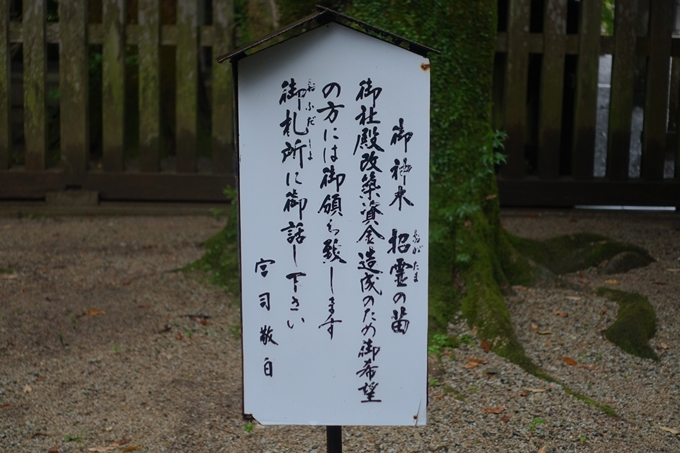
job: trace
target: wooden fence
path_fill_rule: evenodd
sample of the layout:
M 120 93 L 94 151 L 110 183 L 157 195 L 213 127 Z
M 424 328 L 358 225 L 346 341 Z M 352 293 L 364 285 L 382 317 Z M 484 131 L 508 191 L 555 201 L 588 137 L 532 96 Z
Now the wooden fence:
M 498 177 L 500 201 L 503 205 L 526 206 L 570 206 L 584 204 L 680 206 L 680 141 L 676 132 L 678 111 L 678 59 L 680 55 L 680 39 L 673 38 L 675 0 L 615 0 L 614 36 L 602 36 L 603 0 L 507 0 L 500 2 L 496 65 L 494 122 L 497 128 L 508 132 L 505 148 L 508 162 L 500 169 Z M 600 55 L 613 54 L 606 154 L 606 170 L 604 176 L 596 177 L 594 170 L 598 108 L 598 70 Z M 639 177 L 629 177 L 632 115 L 635 101 L 644 109 Z M 671 177 L 664 178 L 664 166 L 674 165 Z M 672 59 L 674 77 L 669 77 Z
M 224 200 L 223 189 L 233 183 L 233 132 L 231 68 L 227 65 L 200 67 L 199 56 L 208 48 L 216 56 L 233 50 L 233 0 L 177 0 L 172 6 L 176 20 L 168 25 L 161 21 L 161 0 L 58 0 L 57 17 L 48 17 L 48 0 L 23 0 L 21 10 L 16 12 L 16 0 L 2 0 L 0 17 L 0 199 L 42 199 L 48 191 L 75 189 L 98 191 L 101 200 Z M 163 146 L 161 81 L 162 73 L 160 54 L 164 48 L 174 48 L 174 126 L 174 156 L 168 156 Z M 126 103 L 131 101 L 126 86 L 126 64 L 131 48 L 136 49 L 138 96 L 138 152 L 134 163 L 126 162 Z M 58 44 L 58 77 L 59 103 L 58 162 L 48 159 L 51 143 L 48 139 L 48 50 L 50 44 Z M 101 61 L 101 154 L 96 161 L 91 157 L 90 124 L 93 115 L 88 85 L 92 75 L 92 48 L 98 49 Z M 212 150 L 198 149 L 199 77 L 208 70 L 209 84 L 209 138 L 205 142 Z M 17 108 L 11 100 L 12 90 L 12 51 L 19 45 L 22 53 L 23 109 Z M 19 113 L 23 113 L 24 144 L 16 163 L 17 146 L 12 137 Z M 197 164 L 199 154 L 209 154 L 207 172 Z M 211 4 L 213 8 L 202 15 L 211 19 L 208 25 L 198 9 Z M 94 4 L 102 9 L 94 13 L 89 9 Z M 96 22 L 91 21 L 93 16 L 101 18 Z
M 1 0 L 0 17 L 0 199 L 44 199 L 46 192 L 76 188 L 97 191 L 102 200 L 223 200 L 222 189 L 234 183 L 231 68 L 204 63 L 233 49 L 234 0 L 59 0 L 56 19 L 48 7 L 58 5 L 52 0 Z M 617 0 L 613 36 L 602 36 L 603 0 L 499 0 L 499 26 L 494 87 L 494 126 L 509 133 L 504 149 L 509 157 L 498 173 L 500 201 L 505 206 L 572 206 L 578 204 L 680 205 L 680 136 L 677 132 L 680 98 L 680 39 L 673 37 L 675 0 Z M 595 166 L 598 125 L 598 70 L 600 55 L 613 55 L 605 170 L 597 174 Z M 630 177 L 632 111 L 637 107 L 644 109 L 639 176 Z M 58 159 L 52 159 L 55 120 L 48 100 L 54 84 L 59 88 Z M 172 92 L 163 92 L 162 56 L 171 48 Z M 138 89 L 131 103 L 127 62 L 134 48 Z M 200 93 L 207 93 L 207 140 L 200 140 L 202 115 Z M 93 49 L 101 58 L 99 86 L 87 86 L 92 79 Z M 138 135 L 136 155 L 129 156 L 130 118 Z M 96 117 L 101 124 L 98 150 L 93 153 L 92 124 Z M 164 4 L 175 8 L 171 21 L 162 17 Z M 21 71 L 11 54 L 21 46 Z M 58 71 L 48 67 L 50 58 L 58 60 Z M 162 130 L 168 117 L 172 120 L 172 131 Z M 99 103 L 93 103 L 92 92 L 100 90 Z M 16 139 L 23 126 L 24 140 L 19 146 Z M 24 99 L 9 99 L 19 90 Z M 164 102 L 169 95 L 175 103 Z

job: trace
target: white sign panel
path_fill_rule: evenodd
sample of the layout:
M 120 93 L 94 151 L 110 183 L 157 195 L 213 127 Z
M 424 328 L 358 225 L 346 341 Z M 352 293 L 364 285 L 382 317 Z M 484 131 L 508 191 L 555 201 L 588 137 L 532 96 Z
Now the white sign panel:
M 427 292 L 429 173 L 429 63 L 426 58 L 333 22 L 241 60 L 238 69 L 239 140 L 244 386 L 244 410 L 263 424 L 402 425 L 425 424 L 427 396 Z

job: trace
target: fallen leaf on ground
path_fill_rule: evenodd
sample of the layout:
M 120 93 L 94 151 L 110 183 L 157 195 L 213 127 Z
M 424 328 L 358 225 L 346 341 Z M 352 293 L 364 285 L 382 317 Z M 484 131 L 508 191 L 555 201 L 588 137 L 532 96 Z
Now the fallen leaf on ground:
M 528 288 L 522 285 L 520 285 L 516 287 L 520 290 L 525 291 L 528 290 L 526 289 Z
M 551 333 L 550 330 L 545 330 L 543 331 L 539 331 L 538 334 L 541 335 L 549 335 Z
M 152 306 L 149 304 L 141 304 L 137 306 L 140 308 L 145 308 L 143 309 L 149 308 Z
M 569 357 L 564 356 L 562 359 L 563 360 L 569 365 L 571 366 L 575 366 L 577 363 L 577 362 Z
M 181 333 L 177 333 L 176 336 L 176 337 L 178 340 L 182 340 L 183 338 L 183 337 Z
M 468 364 L 463 366 L 464 369 L 473 369 L 479 366 L 479 364 L 478 363 L 470 362 Z
M 33 390 L 32 389 L 29 385 L 25 385 L 23 389 L 23 393 L 29 393 Z
M 506 415 L 504 415 L 500 418 L 501 420 L 502 421 L 506 423 L 509 422 L 510 418 Z
M 579 364 L 578 367 L 581 368 L 588 369 L 594 371 L 599 371 L 599 369 L 597 366 L 593 365 L 591 365 Z
M 92 316 L 104 314 L 106 313 L 102 310 L 96 309 L 90 309 L 87 314 L 88 316 Z
M 607 309 L 604 309 L 600 310 L 600 315 L 604 315 L 607 311 Z
M 210 316 L 199 314 L 195 314 L 197 315 L 188 315 L 189 318 L 203 325 L 207 325 L 207 321 L 210 317 Z
M 33 434 L 32 433 L 31 438 L 34 438 L 42 436 L 50 436 L 48 435 L 50 434 L 41 432 L 37 432 Z
M 667 285 L 668 283 L 664 281 L 653 281 L 652 284 L 657 285 Z
M 490 350 L 490 346 L 484 341 L 482 341 L 481 344 L 482 347 L 487 354 Z
M 666 270 L 669 272 L 680 272 L 680 268 L 670 268 Z
M 539 449 L 537 453 L 547 453 L 547 445 L 545 445 Z
M 611 280 L 606 280 L 605 279 L 604 284 L 609 285 L 618 285 L 620 283 L 619 281 L 614 279 L 609 279 Z
M 489 362 L 483 359 L 473 358 L 468 358 L 468 362 L 473 363 L 482 364 L 486 364 Z
M 6 409 L 11 407 L 11 405 L 9 404 L 4 404 L 0 407 L 3 409 Z
M 2 274 L 1 276 L 0 274 L 0 278 L 5 279 L 16 279 L 18 278 L 18 274 Z
M 675 435 L 680 435 L 680 430 L 672 428 L 666 427 L 659 425 L 657 425 L 658 428 L 664 431 L 669 432 Z
M 664 342 L 660 343 L 661 348 L 666 349 L 670 349 L 670 347 L 664 343 L 662 343 Z
M 3 229 L 7 229 L 11 228 L 12 225 L 10 224 L 5 224 L 7 225 L 3 225 Z
M 582 300 L 582 297 L 574 296 L 567 296 L 565 297 L 569 300 L 575 301 L 579 301 Z
M 528 396 L 528 392 L 522 391 L 518 393 L 519 396 L 524 397 Z
M 531 392 L 536 393 L 546 392 L 548 390 L 546 389 L 530 388 L 526 388 L 526 390 Z
M 113 428 L 111 427 L 107 427 L 106 426 L 105 431 L 109 432 L 112 431 Z
M 96 447 L 88 448 L 88 451 L 91 452 L 101 453 L 110 451 L 115 450 L 116 447 L 111 446 L 107 447 L 98 447 L 100 446 Z
M 546 340 L 545 343 L 546 345 L 551 346 L 553 344 L 551 340 Z
M 130 443 L 132 439 L 130 438 L 124 438 L 111 444 L 110 445 L 110 446 L 115 447 L 117 447 Z
M 536 325 L 533 321 L 531 324 L 531 328 L 535 330 L 538 329 L 537 323 Z
M 58 446 L 55 446 L 51 447 L 48 451 L 48 453 L 59 453 L 59 451 Z
M 445 395 L 439 395 L 435 396 L 435 399 L 438 400 L 442 399 Z
M 139 446 L 127 446 L 129 447 L 122 448 L 121 451 L 124 452 L 141 450 L 141 447 Z
M 565 312 L 560 311 L 555 309 L 553 309 L 553 314 L 557 316 L 566 317 L 569 315 Z
M 36 381 L 42 381 L 46 379 L 46 377 L 44 376 L 37 376 L 36 379 Z
M 499 414 L 503 412 L 505 410 L 506 406 L 504 404 L 503 406 L 495 407 L 484 407 L 484 410 L 489 413 L 495 414 Z

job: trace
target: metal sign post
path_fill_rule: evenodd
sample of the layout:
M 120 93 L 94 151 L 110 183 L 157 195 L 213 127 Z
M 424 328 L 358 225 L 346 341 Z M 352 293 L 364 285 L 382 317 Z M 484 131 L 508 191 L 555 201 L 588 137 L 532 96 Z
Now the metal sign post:
M 326 426 L 327 440 L 327 453 L 342 453 L 342 426 Z

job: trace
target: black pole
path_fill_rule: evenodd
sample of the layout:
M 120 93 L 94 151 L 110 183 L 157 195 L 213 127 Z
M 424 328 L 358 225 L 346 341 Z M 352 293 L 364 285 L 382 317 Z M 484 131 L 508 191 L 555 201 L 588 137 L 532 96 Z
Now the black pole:
M 326 426 L 327 436 L 327 453 L 342 453 L 342 430 L 341 426 Z

